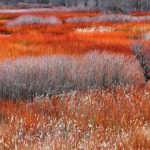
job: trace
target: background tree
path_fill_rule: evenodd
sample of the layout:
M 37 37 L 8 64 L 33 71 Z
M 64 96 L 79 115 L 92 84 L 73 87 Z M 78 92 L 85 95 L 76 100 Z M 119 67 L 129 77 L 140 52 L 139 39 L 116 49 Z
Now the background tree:
M 79 7 L 81 4 L 84 7 L 91 7 L 95 6 L 97 8 L 104 10 L 109 10 L 114 12 L 118 12 L 127 13 L 128 11 L 135 10 L 150 10 L 150 0 L 0 0 L 0 2 L 3 2 L 9 5 L 11 5 L 11 3 L 15 1 L 16 3 L 19 2 L 39 3 L 46 3 L 44 4 L 50 3 L 55 6 L 55 5 L 60 6 L 58 5 L 63 6 L 61 5 L 68 7 Z

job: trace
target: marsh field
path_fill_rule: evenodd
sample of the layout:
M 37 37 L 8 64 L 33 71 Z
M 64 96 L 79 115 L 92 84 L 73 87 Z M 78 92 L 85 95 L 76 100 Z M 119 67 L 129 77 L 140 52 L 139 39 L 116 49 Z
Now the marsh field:
M 150 84 L 147 79 L 143 68 L 150 66 L 150 47 L 150 12 L 144 12 L 136 11 L 126 15 L 122 14 L 113 14 L 96 11 L 48 11 L 43 9 L 42 11 L 19 11 L 11 10 L 7 11 L 1 10 L 0 13 L 0 109 L 0 150 L 101 150 L 135 150 L 133 149 L 145 150 L 150 149 Z M 142 63 L 138 60 L 141 48 L 146 59 L 143 64 L 147 64 L 142 68 Z M 136 56 L 134 52 L 139 52 Z

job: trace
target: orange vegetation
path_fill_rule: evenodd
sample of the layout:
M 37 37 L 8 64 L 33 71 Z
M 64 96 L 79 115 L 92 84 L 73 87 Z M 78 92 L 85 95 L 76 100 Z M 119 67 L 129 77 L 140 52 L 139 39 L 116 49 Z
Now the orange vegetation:
M 23 15 L 24 14 L 20 13 L 16 14 L 6 14 L 0 15 L 0 44 L 0 59 L 15 58 L 25 56 L 39 56 L 47 54 L 69 54 L 76 55 L 95 50 L 104 51 L 110 51 L 118 53 L 130 54 L 130 46 L 131 38 L 137 38 L 144 32 L 149 31 L 150 27 L 148 22 L 136 23 L 77 23 L 79 24 L 65 23 L 65 22 L 61 25 L 52 26 L 48 25 L 28 25 L 19 27 L 15 27 L 9 28 L 5 26 L 6 22 L 18 16 Z M 100 14 L 97 12 L 57 12 L 59 13 L 53 12 L 43 12 L 39 13 L 28 13 L 27 14 L 47 16 L 55 16 L 63 20 L 68 17 L 83 16 L 95 16 Z M 108 26 L 114 29 L 114 32 L 102 33 L 95 32 L 93 33 L 76 33 L 74 29 L 81 28 L 91 27 L 94 26 Z
M 131 13 L 134 14 L 132 15 L 139 16 L 150 15 L 150 12 L 148 11 L 135 11 Z
M 108 149 L 120 148 L 131 149 L 137 148 L 144 149 L 150 146 L 149 136 L 150 126 L 150 86 L 146 86 L 144 90 L 138 88 L 128 87 L 124 88 L 120 87 L 109 91 L 105 90 L 96 90 L 85 92 L 73 92 L 68 94 L 64 94 L 50 99 L 37 98 L 32 102 L 16 101 L 18 102 L 6 101 L 0 101 L 0 107 L 1 123 L 0 130 L 1 134 L 0 141 L 3 141 L 0 148 L 5 149 L 14 149 L 15 147 L 19 149 L 25 149 L 26 145 L 30 149 L 35 149 L 37 150 L 42 148 L 57 149 L 62 149 L 62 146 L 69 150 L 72 147 L 79 149 L 81 145 L 85 149 L 103 149 L 106 145 Z
M 17 149 L 22 150 L 27 149 L 31 150 L 52 149 L 64 149 L 68 150 L 73 149 L 144 149 L 150 148 L 150 85 L 141 88 L 131 87 L 118 87 L 111 90 L 96 90 L 85 92 L 78 91 L 49 98 L 51 99 L 39 97 L 31 102 L 21 100 L 14 102 L 10 100 L 6 101 L 0 101 L 0 149 L 4 150 Z M 56 54 L 63 54 L 78 55 L 95 50 L 126 54 L 131 54 L 130 49 L 130 45 L 131 39 L 136 39 L 146 32 L 150 30 L 149 22 L 133 23 L 83 23 L 73 24 L 64 22 L 64 18 L 79 16 L 95 16 L 100 14 L 97 12 L 44 12 L 40 13 L 27 13 L 27 14 L 47 16 L 53 15 L 63 20 L 63 25 L 50 26 L 46 25 L 29 25 L 18 27 L 14 27 L 10 28 L 5 26 L 6 22 L 23 14 L 22 13 L 14 14 L 0 14 L 0 60 L 12 59 L 25 56 L 38 56 Z M 112 32 L 100 33 L 101 32 L 85 33 L 81 33 L 75 32 L 75 29 L 80 28 L 92 27 L 93 26 L 108 26 L 114 29 Z M 135 15 L 143 15 L 143 13 L 132 13 Z

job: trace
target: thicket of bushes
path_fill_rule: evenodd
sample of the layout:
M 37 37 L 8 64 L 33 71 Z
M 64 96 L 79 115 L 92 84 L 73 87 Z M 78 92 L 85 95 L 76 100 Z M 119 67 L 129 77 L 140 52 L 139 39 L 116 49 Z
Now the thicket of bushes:
M 64 91 L 69 92 L 67 91 L 74 90 L 85 90 L 91 88 L 100 88 L 109 87 L 121 84 L 135 84 L 142 80 L 141 73 L 138 66 L 138 62 L 132 58 L 121 55 L 112 54 L 104 53 L 100 54 L 93 52 L 80 57 L 81 58 L 76 58 L 69 56 L 55 56 L 32 58 L 22 58 L 15 60 L 11 61 L 7 61 L 0 64 L 0 98 L 11 99 L 27 98 L 31 98 L 42 95 L 46 96 L 50 96 L 53 94 L 58 94 Z
M 8 28 L 9 27 L 22 25 L 35 24 L 48 24 L 53 25 L 60 24 L 63 22 L 58 18 L 53 16 L 49 17 L 42 17 L 30 15 L 23 15 L 25 16 L 21 16 L 12 20 L 7 23 Z
M 71 23 L 75 23 L 90 22 L 137 22 L 144 21 L 148 21 L 150 20 L 150 16 L 142 16 L 138 17 L 129 15 L 113 14 L 109 14 L 107 15 L 98 16 L 94 17 L 96 16 L 92 17 L 86 17 L 88 16 L 78 17 L 68 18 L 67 17 L 66 22 Z
M 106 15 L 97 16 L 91 17 L 86 16 L 78 17 L 73 17 L 65 19 L 65 22 L 70 23 L 78 23 L 95 22 L 133 22 L 148 21 L 150 20 L 150 16 L 143 16 L 139 17 L 127 15 L 115 14 L 108 14 Z M 22 15 L 24 16 L 19 16 L 19 17 L 12 20 L 8 21 L 6 25 L 9 27 L 24 25 L 33 24 L 46 24 L 53 25 L 62 24 L 62 20 L 61 20 L 58 18 L 53 16 L 49 17 L 42 17 L 30 15 Z

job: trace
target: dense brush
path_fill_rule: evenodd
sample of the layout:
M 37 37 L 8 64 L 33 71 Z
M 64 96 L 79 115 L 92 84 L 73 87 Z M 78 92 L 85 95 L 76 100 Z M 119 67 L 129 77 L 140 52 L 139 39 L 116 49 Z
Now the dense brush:
M 80 58 L 76 58 L 67 56 L 49 56 L 33 58 L 27 57 L 29 58 L 22 58 L 12 61 L 8 61 L 1 63 L 0 68 L 1 73 L 0 78 L 0 97 L 3 98 L 17 99 L 20 98 L 31 98 L 42 95 L 47 96 L 54 94 L 62 93 L 63 91 L 78 90 L 85 90 L 91 88 L 98 88 L 109 87 L 122 84 L 124 85 L 129 84 L 134 84 L 139 82 L 138 78 L 140 78 L 141 74 L 138 68 L 138 64 L 133 58 L 129 58 L 122 55 L 111 54 L 105 53 L 100 54 L 95 52 L 80 56 Z

